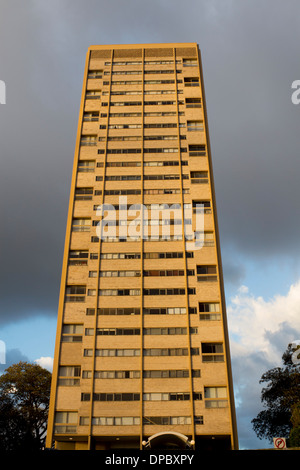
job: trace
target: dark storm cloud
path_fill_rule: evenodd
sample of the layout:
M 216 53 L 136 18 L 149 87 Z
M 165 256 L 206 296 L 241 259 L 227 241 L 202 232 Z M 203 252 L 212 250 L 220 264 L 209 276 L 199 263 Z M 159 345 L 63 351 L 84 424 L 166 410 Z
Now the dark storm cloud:
M 27 356 L 26 356 L 18 349 L 10 349 L 12 350 L 7 350 L 5 356 L 5 364 L 1 363 L 0 364 L 0 375 L 9 367 L 21 361 L 24 362 L 30 362 Z
M 68 200 L 85 55 L 89 45 L 158 42 L 198 42 L 202 51 L 206 91 L 223 255 L 227 246 L 251 256 L 289 255 L 297 249 L 299 241 L 299 137 L 300 108 L 291 104 L 291 82 L 300 78 L 298 54 L 300 5 L 295 1 L 284 2 L 274 1 L 157 1 L 74 1 L 47 2 L 39 1 L 2 1 L 0 9 L 0 79 L 5 81 L 7 89 L 7 105 L 0 105 L 1 211 L 1 276 L 0 323 L 14 322 L 21 318 L 43 312 L 56 315 Z M 227 277 L 234 282 L 242 277 L 244 268 L 231 261 L 224 266 Z

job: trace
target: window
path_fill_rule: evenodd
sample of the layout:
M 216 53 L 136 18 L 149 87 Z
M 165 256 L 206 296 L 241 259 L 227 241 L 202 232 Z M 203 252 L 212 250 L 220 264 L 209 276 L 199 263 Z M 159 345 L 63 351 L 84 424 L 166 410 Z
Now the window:
M 180 175 L 178 174 L 168 174 L 164 175 L 160 174 L 158 175 L 144 175 L 144 180 L 178 180 L 180 179 Z M 183 176 L 185 176 L 184 174 Z
M 208 183 L 208 172 L 206 171 L 192 171 L 190 174 L 192 184 L 204 184 Z
M 79 160 L 78 165 L 78 172 L 94 172 L 95 166 L 95 161 L 93 160 Z
M 107 140 L 110 141 L 139 141 L 141 140 L 141 136 L 115 136 L 113 137 L 108 137 Z M 100 141 L 100 138 L 99 139 Z M 103 139 L 104 141 L 104 138 Z
M 194 423 L 197 425 L 202 425 L 204 424 L 203 417 L 204 416 L 194 416 Z
M 62 342 L 82 342 L 83 326 L 82 324 L 64 324 L 62 328 L 62 339 L 61 337 Z
M 128 181 L 141 180 L 141 176 L 139 175 L 112 175 L 110 176 L 106 176 L 106 181 Z
M 197 268 L 197 274 L 216 274 L 216 266 L 207 265 L 209 266 L 202 265 L 198 265 Z
M 88 254 L 88 250 L 70 250 L 69 253 L 69 264 L 74 264 L 79 265 L 83 264 L 85 265 L 87 264 Z
M 140 259 L 141 256 L 140 253 L 101 253 L 100 259 L 104 259 Z
M 140 423 L 140 417 L 126 417 L 122 416 L 124 417 L 93 417 L 92 420 L 92 424 L 97 426 L 98 425 L 114 425 L 118 426 L 122 425 L 126 425 L 130 426 L 135 425 L 139 425 Z
M 99 357 L 131 357 L 140 356 L 140 349 L 96 349 L 96 356 Z M 91 355 L 89 354 L 91 353 L 87 352 L 86 356 Z M 84 350 L 87 351 L 93 351 L 91 350 Z
M 142 102 L 140 101 L 126 101 L 122 102 L 112 102 L 111 101 L 110 106 L 141 106 L 142 104 Z M 108 104 L 109 103 L 106 103 L 106 107 Z M 101 104 L 104 105 L 104 103 Z
M 81 401 L 90 401 L 90 393 L 81 393 Z
M 146 148 L 144 149 L 144 153 L 176 153 L 178 152 L 178 148 L 177 147 L 175 148 Z
M 96 333 L 98 335 L 105 336 L 134 335 L 140 335 L 140 329 L 138 328 L 97 328 Z
M 100 315 L 139 315 L 140 313 L 140 309 L 138 308 L 99 308 L 97 314 Z
M 206 154 L 206 149 L 205 145 L 200 144 L 196 144 L 192 145 L 193 144 L 189 145 L 189 156 L 205 156 Z
M 55 414 L 55 427 L 54 432 L 57 434 L 74 433 L 76 432 L 76 428 L 78 417 L 78 416 L 77 412 L 73 411 L 57 411 Z
M 227 388 L 225 387 L 204 387 L 204 391 L 205 405 L 206 408 L 223 408 L 228 406 L 227 395 Z
M 144 104 L 145 106 L 150 105 L 150 106 L 153 105 L 175 105 L 177 104 L 176 101 L 144 101 Z M 176 127 L 177 127 L 176 123 L 175 126 Z
M 144 308 L 143 313 L 146 314 L 186 314 L 186 307 L 169 307 L 165 308 Z
M 95 401 L 139 401 L 140 399 L 140 394 L 138 393 L 95 393 L 94 392 L 93 397 Z
M 139 129 L 142 127 L 141 124 L 112 124 L 108 126 L 108 129 Z M 115 151 L 108 151 L 107 153 L 141 153 L 141 150 L 139 149 L 135 149 L 137 151 L 130 152 L 130 150 L 134 150 L 134 149 L 122 149 L 124 150 L 125 150 L 124 152 L 117 152 L 117 151 L 118 150 L 123 150 L 121 149 L 112 149 L 113 150 L 117 150 Z M 128 150 L 127 152 L 126 151 L 126 150 Z
M 187 328 L 183 327 L 172 327 L 168 328 L 166 327 L 164 328 L 144 328 L 143 330 L 143 334 L 146 335 L 183 335 L 187 334 Z
M 185 103 L 187 108 L 200 108 L 202 107 L 201 100 L 200 98 L 186 98 Z
M 202 131 L 204 130 L 203 121 L 201 120 L 197 121 L 187 121 L 187 131 Z
M 90 90 L 86 91 L 86 99 L 100 99 L 101 91 L 99 90 Z
M 184 80 L 184 85 L 187 86 L 199 86 L 199 78 L 197 77 L 185 77 Z
M 146 161 L 144 162 L 144 166 L 154 166 L 152 167 L 159 166 L 179 166 L 179 161 L 175 160 L 168 160 L 164 161 Z M 185 161 L 181 161 L 181 165 L 183 166 L 187 166 L 189 162 Z
M 146 270 L 144 271 L 143 272 L 144 276 L 149 277 L 163 277 L 168 276 L 166 277 L 173 276 L 184 276 L 185 274 L 184 270 Z
M 147 135 L 149 136 L 144 136 L 144 141 L 147 140 L 151 141 L 162 140 L 176 140 L 178 139 L 177 135 Z
M 93 336 L 94 334 L 94 328 L 85 328 L 85 336 Z
M 151 349 L 144 349 L 143 351 L 145 356 L 187 356 L 188 354 L 188 349 L 186 348 L 162 348 L 164 349 L 157 348 L 153 348 Z M 191 348 L 191 351 L 192 355 L 199 355 L 199 348 Z
M 189 370 L 144 370 L 143 373 L 143 377 L 146 378 L 188 378 L 189 376 Z
M 87 218 L 74 218 L 72 221 L 72 231 L 81 232 L 88 232 L 90 231 L 91 219 Z
M 84 112 L 83 119 L 83 121 L 88 122 L 98 121 L 99 119 L 99 112 Z
M 151 124 L 144 124 L 144 128 L 177 128 L 177 124 L 175 123 L 155 123 Z M 177 151 L 178 151 L 178 149 L 174 149 Z M 151 150 L 150 148 L 149 150 Z
M 159 69 L 157 70 L 145 70 L 144 73 L 147 74 L 174 74 L 174 70 L 167 70 Z M 153 64 L 154 63 L 150 64 L 153 65 Z
M 200 213 L 209 214 L 212 212 L 211 209 L 211 203 L 210 201 L 200 200 L 194 200 L 192 201 L 193 213 Z
M 185 290 L 184 288 L 178 289 L 180 288 L 173 288 L 169 289 L 143 289 L 144 295 L 185 295 Z
M 146 90 L 148 91 L 144 91 L 144 95 L 149 95 L 151 94 L 156 95 L 169 94 L 173 94 L 177 92 L 174 90 Z M 179 93 L 183 93 L 183 91 L 178 89 L 177 91 L 178 95 Z
M 145 189 L 144 192 L 145 195 L 148 194 L 156 195 L 161 194 L 180 194 L 182 190 L 174 188 L 169 188 L 171 189 Z M 186 189 L 182 191 L 182 193 L 186 193 L 190 190 Z
M 199 316 L 200 320 L 204 320 L 202 321 L 208 320 L 212 321 L 215 320 L 220 320 L 221 318 L 220 309 L 220 305 L 217 301 L 216 303 L 210 302 L 212 303 L 199 303 L 199 312 L 200 312 Z
M 177 258 L 183 258 L 183 252 L 148 252 L 144 253 L 144 258 L 147 259 L 161 259 L 168 258 L 166 259 Z
M 112 371 L 95 371 L 95 378 L 104 379 L 113 379 L 117 378 L 120 379 L 124 379 L 131 378 L 129 379 L 136 378 L 140 378 L 140 371 L 138 370 L 123 370 L 125 371 L 119 370 L 114 370 Z
M 200 242 L 201 246 L 207 247 L 211 247 L 214 246 L 214 233 L 212 232 L 207 231 L 203 232 L 197 231 L 194 233 L 195 237 L 196 245 L 197 247 L 197 243 Z
M 143 419 L 143 424 L 146 425 L 176 425 L 191 424 L 191 416 L 158 416 L 148 417 L 144 416 Z
M 127 112 L 129 113 L 123 112 L 119 112 L 121 113 L 111 113 L 110 112 L 109 117 L 138 117 L 142 116 L 142 113 L 138 112 Z
M 63 386 L 79 386 L 80 384 L 81 367 L 79 366 L 61 366 L 59 367 L 58 376 L 58 385 Z
M 61 377 L 80 377 L 81 373 L 81 367 L 79 366 L 60 366 L 58 376 Z
M 135 85 L 142 84 L 142 81 L 140 80 L 126 80 L 118 81 L 114 80 L 110 83 L 113 85 Z M 109 82 L 104 82 L 104 84 L 109 84 Z
M 183 66 L 197 66 L 197 60 L 196 58 L 194 59 L 183 59 Z
M 108 167 L 139 167 L 141 166 L 141 162 L 107 162 L 106 165 Z
M 75 200 L 92 200 L 93 194 L 93 188 L 91 187 L 87 188 L 75 188 Z
M 88 73 L 88 79 L 100 79 L 102 78 L 103 70 L 89 70 Z
M 142 72 L 139 70 L 128 70 L 124 71 L 120 70 L 114 70 L 113 72 L 112 70 L 112 75 L 141 75 Z M 104 75 L 110 75 L 110 72 L 104 72 Z
M 137 65 L 141 65 L 142 63 L 142 61 L 119 61 L 119 62 L 114 60 L 112 65 L 114 66 L 118 65 L 117 66 Z M 107 65 L 108 64 L 106 62 L 105 65 Z M 109 63 L 108 63 L 109 66 L 111 64 Z
M 84 357 L 92 357 L 93 355 L 93 350 L 91 349 L 84 349 L 84 354 L 83 352 Z
M 134 270 L 130 271 L 100 271 L 100 277 L 140 277 L 141 274 L 140 271 Z
M 139 148 L 120 148 L 118 149 L 109 149 L 107 150 L 107 154 L 129 154 L 134 153 L 132 154 L 137 154 L 141 153 L 141 149 Z M 138 126 L 137 124 L 136 126 Z
M 111 96 L 126 95 L 138 95 L 142 94 L 142 91 L 111 91 L 110 94 Z M 110 95 L 109 94 L 109 92 L 106 92 L 106 91 L 101 94 L 104 96 Z
M 137 195 L 141 194 L 141 190 L 135 189 L 126 189 L 122 190 L 117 189 L 113 190 L 105 190 L 104 193 L 106 195 Z
M 97 145 L 97 135 L 82 135 L 80 145 L 85 146 L 93 146 Z
M 146 401 L 178 401 L 189 400 L 190 398 L 190 393 L 174 392 L 172 393 L 144 393 L 143 396 L 143 400 Z
M 216 266 L 208 265 L 207 266 L 203 265 L 197 265 L 197 281 L 200 282 L 212 282 L 217 281 L 217 268 Z
M 202 343 L 201 347 L 202 355 L 202 361 L 205 362 L 224 362 L 223 345 L 222 343 Z
M 136 296 L 140 295 L 140 289 L 99 289 L 99 295 L 102 296 Z
M 66 287 L 65 300 L 67 302 L 85 302 L 86 286 L 72 285 L 73 286 L 68 286 Z

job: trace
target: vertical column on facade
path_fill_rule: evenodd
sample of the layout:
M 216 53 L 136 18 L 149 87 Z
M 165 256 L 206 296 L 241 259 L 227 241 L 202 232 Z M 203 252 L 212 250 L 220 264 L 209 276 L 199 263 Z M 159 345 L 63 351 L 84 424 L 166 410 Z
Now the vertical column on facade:
M 93 351 L 91 360 L 92 362 L 91 377 L 90 400 L 89 432 L 88 437 L 88 449 L 91 450 L 93 445 L 92 424 L 94 402 L 95 378 L 96 353 L 97 341 L 98 312 L 99 304 L 99 297 L 100 275 L 101 251 L 102 247 L 101 230 L 99 234 L 98 257 L 96 283 L 95 317 L 94 320 L 94 332 Z M 110 71 L 109 88 L 108 101 L 106 123 L 106 129 L 104 146 L 105 146 L 104 156 L 103 171 L 102 187 L 101 198 L 101 206 L 103 207 L 104 200 L 105 180 L 106 171 L 107 153 L 108 128 L 110 107 L 110 97 L 112 74 L 113 50 L 112 48 L 111 53 L 111 60 Z
M 185 231 L 184 222 L 185 218 L 184 209 L 183 181 L 182 175 L 181 152 L 180 125 L 179 112 L 177 75 L 176 56 L 176 48 L 173 48 L 175 85 L 175 89 L 177 118 L 177 137 L 178 147 L 179 169 L 180 178 L 181 200 L 182 235 L 183 258 L 184 264 L 184 273 L 185 285 L 186 321 L 187 337 L 188 359 L 189 377 L 190 399 L 191 427 L 192 427 L 192 439 L 195 440 L 194 410 L 193 393 L 192 363 L 191 350 L 191 337 L 190 330 L 189 307 L 188 279 L 187 272 L 187 263 L 186 250 Z
M 140 294 L 140 449 L 142 449 L 143 433 L 143 391 L 144 387 L 143 370 L 144 363 L 143 350 L 144 340 L 143 333 L 144 321 L 143 310 L 144 300 L 143 296 L 144 278 L 143 274 L 144 262 L 144 63 L 145 51 L 142 47 L 142 92 L 141 121 L 141 199 L 140 216 L 141 220 L 140 231 L 141 240 L 140 245 L 140 257 L 141 261 L 140 266 L 141 271 Z
M 223 340 L 225 361 L 227 377 L 227 388 L 229 396 L 228 405 L 230 409 L 231 427 L 231 443 L 232 449 L 237 449 L 238 443 L 234 402 L 231 363 L 230 356 L 226 309 L 225 295 L 221 254 L 219 235 L 218 222 L 216 207 L 215 190 L 211 154 L 207 115 L 205 93 L 202 69 L 201 57 L 199 47 L 197 47 L 198 70 L 199 76 L 199 80 L 201 87 L 201 96 L 203 112 L 205 142 L 206 146 L 209 170 L 212 213 L 214 222 L 215 240 L 215 256 L 219 281 L 218 284 L 220 300 L 222 311 Z
M 75 191 L 80 149 L 80 144 L 83 121 L 83 114 L 84 110 L 88 71 L 90 56 L 90 51 L 87 55 L 86 60 L 83 81 L 79 118 L 77 133 L 77 138 L 75 146 L 73 169 L 70 193 L 67 224 L 66 229 L 64 250 L 61 279 L 59 299 L 55 348 L 53 369 L 48 420 L 48 425 L 46 441 L 46 448 L 51 448 L 53 443 L 54 431 L 54 426 L 56 403 L 59 363 L 60 365 L 61 341 L 62 329 L 64 313 L 65 292 L 66 288 L 68 271 L 68 261 L 71 238 L 71 231 L 74 208 Z

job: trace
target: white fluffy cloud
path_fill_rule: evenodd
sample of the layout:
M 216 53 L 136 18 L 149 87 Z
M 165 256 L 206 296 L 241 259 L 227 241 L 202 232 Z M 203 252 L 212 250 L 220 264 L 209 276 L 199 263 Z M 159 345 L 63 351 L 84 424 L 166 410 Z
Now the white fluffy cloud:
M 53 366 L 53 358 L 51 357 L 43 357 L 43 356 L 33 361 L 42 367 L 52 372 Z
M 245 356 L 255 353 L 263 353 L 274 366 L 280 361 L 282 355 L 289 343 L 300 338 L 300 280 L 296 284 L 292 285 L 286 295 L 277 295 L 270 299 L 266 300 L 262 297 L 256 297 L 251 294 L 246 286 L 241 286 L 235 296 L 231 298 L 227 308 L 229 326 L 231 338 L 231 345 L 232 355 Z
M 282 366 L 282 356 L 289 344 L 296 340 L 300 339 L 300 280 L 291 286 L 286 295 L 277 295 L 267 300 L 262 297 L 254 297 L 246 286 L 241 286 L 238 290 L 236 295 L 229 300 L 227 308 L 234 387 L 240 445 L 241 448 L 259 448 L 269 446 L 267 442 L 258 440 L 252 428 L 251 420 L 257 416 L 258 412 L 262 410 L 261 391 L 263 384 L 259 384 L 259 380 L 264 372 L 273 368 Z

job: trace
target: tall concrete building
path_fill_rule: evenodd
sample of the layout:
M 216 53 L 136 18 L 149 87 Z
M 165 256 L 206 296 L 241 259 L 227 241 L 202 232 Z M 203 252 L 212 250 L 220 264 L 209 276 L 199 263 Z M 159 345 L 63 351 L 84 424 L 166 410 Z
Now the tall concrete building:
M 155 449 L 159 448 L 234 449 L 238 447 L 218 227 L 200 51 L 196 43 L 155 44 L 91 46 L 87 52 L 79 117 L 62 272 L 53 375 L 46 447 L 61 449 L 115 449 L 120 448 Z

